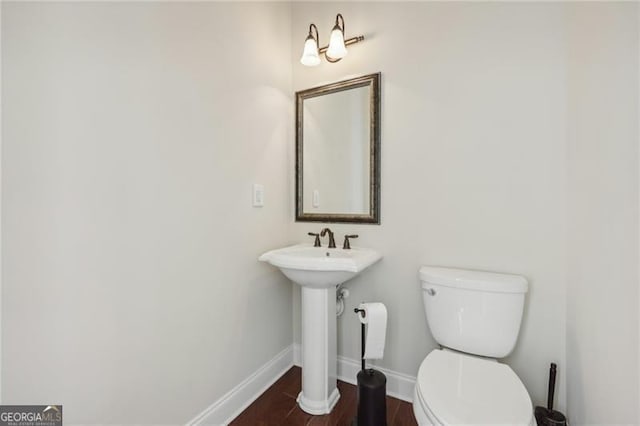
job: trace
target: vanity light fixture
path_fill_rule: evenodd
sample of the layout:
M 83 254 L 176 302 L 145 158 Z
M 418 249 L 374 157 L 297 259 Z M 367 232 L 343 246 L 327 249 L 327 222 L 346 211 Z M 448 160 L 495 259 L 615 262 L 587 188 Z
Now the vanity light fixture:
M 316 66 L 321 63 L 319 55 L 323 53 L 328 62 L 334 63 L 339 61 L 347 55 L 347 51 L 346 46 L 357 43 L 364 40 L 364 35 L 356 36 L 345 40 L 345 25 L 343 16 L 337 13 L 336 22 L 332 30 L 330 37 L 329 45 L 319 49 L 319 34 L 316 26 L 312 23 L 309 28 L 309 33 L 305 41 L 303 53 L 300 62 L 306 66 Z

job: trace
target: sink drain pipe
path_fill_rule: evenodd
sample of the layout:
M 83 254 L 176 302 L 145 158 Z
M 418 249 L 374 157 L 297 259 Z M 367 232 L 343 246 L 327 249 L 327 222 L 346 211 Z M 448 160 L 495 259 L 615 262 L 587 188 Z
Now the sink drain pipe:
M 342 284 L 340 284 L 337 289 L 336 296 L 336 316 L 339 317 L 343 314 L 345 307 L 344 299 L 348 298 L 350 294 L 348 289 L 344 288 L 341 288 Z

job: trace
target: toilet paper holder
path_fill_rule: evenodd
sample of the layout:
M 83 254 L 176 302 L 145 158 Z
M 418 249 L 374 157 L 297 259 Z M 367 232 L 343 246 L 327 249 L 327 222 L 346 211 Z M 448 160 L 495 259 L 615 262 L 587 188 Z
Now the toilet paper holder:
M 365 360 L 364 356 L 365 352 L 365 324 L 361 322 L 361 368 L 364 372 L 365 368 Z M 355 308 L 354 311 L 357 315 L 362 315 L 362 319 L 366 317 L 366 311 L 363 309 Z
M 386 426 L 387 413 L 386 410 L 386 377 L 379 371 L 365 368 L 365 351 L 366 341 L 365 336 L 366 330 L 365 323 L 361 321 L 361 370 L 357 375 L 357 413 L 356 417 L 351 424 L 353 426 Z M 367 315 L 364 309 L 355 308 L 354 311 L 359 317 L 361 314 L 364 319 Z

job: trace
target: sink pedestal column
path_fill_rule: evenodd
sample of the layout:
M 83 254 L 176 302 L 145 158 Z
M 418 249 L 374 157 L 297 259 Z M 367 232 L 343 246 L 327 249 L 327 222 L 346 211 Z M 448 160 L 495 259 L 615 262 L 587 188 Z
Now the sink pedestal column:
M 331 412 L 340 396 L 337 386 L 337 337 L 336 314 L 336 287 L 319 288 L 301 287 L 302 301 L 301 309 L 302 321 L 302 390 L 299 394 L 297 400 L 298 404 L 303 411 L 313 415 L 322 415 Z

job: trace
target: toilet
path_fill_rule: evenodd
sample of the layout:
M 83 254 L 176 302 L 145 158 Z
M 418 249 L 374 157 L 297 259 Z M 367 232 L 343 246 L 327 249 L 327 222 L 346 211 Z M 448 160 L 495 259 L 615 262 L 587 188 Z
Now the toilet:
M 429 353 L 420 365 L 414 392 L 413 410 L 417 421 L 420 425 L 535 425 L 531 399 L 526 389 L 514 371 L 508 366 L 497 361 L 512 352 L 519 334 L 525 298 L 528 288 L 527 280 L 521 276 L 458 269 L 424 266 L 419 271 L 428 326 L 434 338 L 442 347 Z

